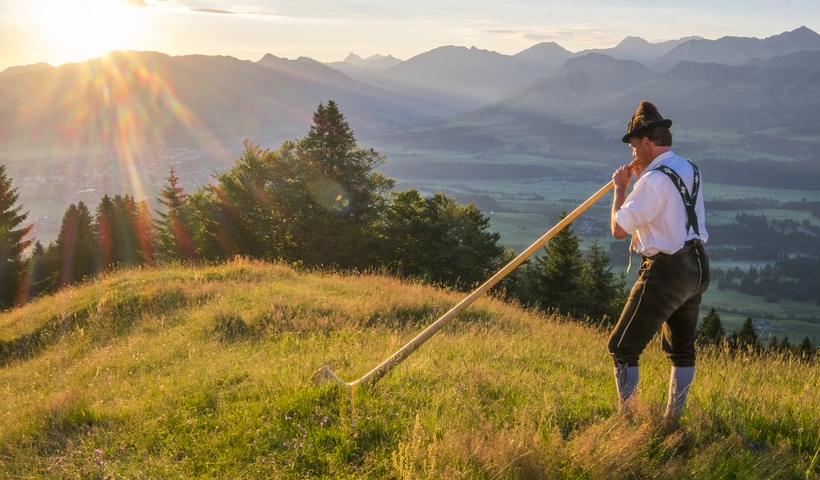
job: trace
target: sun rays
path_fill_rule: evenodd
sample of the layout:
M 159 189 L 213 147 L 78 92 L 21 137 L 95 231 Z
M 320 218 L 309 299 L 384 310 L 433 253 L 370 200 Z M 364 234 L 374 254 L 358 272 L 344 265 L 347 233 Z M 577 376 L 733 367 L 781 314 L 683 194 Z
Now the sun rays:
M 60 52 L 60 56 L 75 61 L 95 57 L 116 49 L 125 49 L 130 47 L 130 43 L 138 31 L 131 8 L 117 0 L 37 0 L 29 3 L 29 13 L 31 20 L 41 42 L 46 43 L 52 49 Z

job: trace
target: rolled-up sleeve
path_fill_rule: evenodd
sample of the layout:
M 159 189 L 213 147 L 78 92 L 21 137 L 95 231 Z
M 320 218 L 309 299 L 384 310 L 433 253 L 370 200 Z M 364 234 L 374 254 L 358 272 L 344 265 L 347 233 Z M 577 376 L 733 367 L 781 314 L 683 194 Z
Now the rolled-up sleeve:
M 615 216 L 616 223 L 626 232 L 631 235 L 639 228 L 649 223 L 656 218 L 660 210 L 658 199 L 660 198 L 652 179 L 647 178 L 636 184 L 633 190 Z

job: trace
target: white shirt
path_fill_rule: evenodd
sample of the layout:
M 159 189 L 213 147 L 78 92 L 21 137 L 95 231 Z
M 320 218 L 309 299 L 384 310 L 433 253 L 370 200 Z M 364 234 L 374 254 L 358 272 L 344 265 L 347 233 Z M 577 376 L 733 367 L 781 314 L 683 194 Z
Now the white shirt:
M 673 169 L 683 180 L 691 195 L 694 181 L 694 170 L 686 159 L 676 155 L 671 150 L 660 155 L 653 160 L 635 184 L 632 191 L 615 217 L 618 225 L 627 233 L 634 234 L 633 245 L 636 251 L 645 256 L 652 256 L 661 253 L 672 254 L 681 249 L 686 241 L 699 237 L 691 227 L 687 233 L 686 224 L 686 211 L 680 193 L 671 179 L 661 171 L 651 170 L 662 164 Z M 705 243 L 709 238 L 705 225 L 704 191 L 702 180 L 695 206 L 701 241 Z

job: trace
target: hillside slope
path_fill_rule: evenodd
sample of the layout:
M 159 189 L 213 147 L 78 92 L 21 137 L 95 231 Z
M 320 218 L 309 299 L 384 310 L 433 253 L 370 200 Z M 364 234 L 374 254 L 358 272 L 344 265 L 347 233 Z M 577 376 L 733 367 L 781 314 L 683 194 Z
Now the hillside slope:
M 0 426 L 0 478 L 456 478 L 721 478 L 819 478 L 818 368 L 779 359 L 756 360 L 704 357 L 681 430 L 663 432 L 657 421 L 665 400 L 667 366 L 654 342 L 643 364 L 639 411 L 630 423 L 614 415 L 615 393 L 605 346 L 606 333 L 575 323 L 548 318 L 484 297 L 374 387 L 350 392 L 334 385 L 314 386 L 310 377 L 322 363 L 349 381 L 367 372 L 462 298 L 461 294 L 378 276 L 299 272 L 288 267 L 237 260 L 226 265 L 122 271 L 0 315 L 0 385 L 3 391 Z

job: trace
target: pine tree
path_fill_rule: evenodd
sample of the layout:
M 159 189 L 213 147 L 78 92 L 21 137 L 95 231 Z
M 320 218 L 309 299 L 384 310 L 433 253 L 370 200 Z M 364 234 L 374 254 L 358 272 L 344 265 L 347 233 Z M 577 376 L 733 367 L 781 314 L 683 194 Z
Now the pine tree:
M 114 205 L 115 243 L 118 248 L 115 252 L 116 259 L 116 263 L 127 265 L 136 265 L 140 263 L 142 256 L 140 252 L 140 243 L 137 231 L 137 225 L 138 207 L 135 199 L 131 196 L 127 194 L 123 196 L 117 195 L 114 198 Z
M 35 240 L 30 256 L 25 260 L 25 273 L 21 280 L 18 298 L 22 303 L 38 295 L 43 287 L 48 274 L 47 270 L 48 266 L 46 260 L 45 249 L 39 240 Z M 28 289 L 24 294 L 24 287 Z
M 197 258 L 196 249 L 192 232 L 192 224 L 188 196 L 180 185 L 173 167 L 166 179 L 167 183 L 164 189 L 160 192 L 159 203 L 165 207 L 165 212 L 155 210 L 159 218 L 156 224 L 157 246 L 159 254 L 165 259 L 191 260 Z
M 578 313 L 583 301 L 581 275 L 584 267 L 580 249 L 580 239 L 574 234 L 571 223 L 560 231 L 544 246 L 542 255 L 535 260 L 536 272 L 535 286 L 541 308 L 546 309 L 556 309 L 560 312 L 566 314 Z M 565 211 L 560 218 L 562 219 L 567 215 Z
M 138 247 L 139 263 L 144 264 L 154 265 L 156 260 L 155 256 L 156 252 L 156 244 L 155 221 L 151 213 L 150 209 L 145 201 L 142 201 L 137 204 L 136 216 L 134 226 Z
M 797 347 L 795 352 L 799 360 L 806 362 L 810 361 L 817 354 L 817 346 L 813 344 L 810 338 L 806 336 Z
M 13 305 L 20 293 L 19 289 L 22 276 L 25 270 L 25 265 L 21 258 L 23 252 L 33 241 L 23 239 L 32 231 L 33 225 L 17 228 L 28 218 L 28 212 L 22 212 L 23 206 L 15 206 L 19 196 L 16 188 L 12 188 L 12 179 L 7 176 L 5 165 L 0 165 L 0 309 L 6 308 Z M 23 295 L 27 295 L 27 288 L 25 288 Z
M 375 263 L 374 255 L 379 249 L 379 232 L 377 226 L 388 205 L 387 195 L 393 188 L 395 182 L 374 171 L 376 167 L 384 163 L 384 157 L 371 148 L 362 148 L 358 146 L 352 130 L 335 102 L 331 100 L 326 105 L 320 104 L 313 116 L 313 123 L 306 137 L 295 144 L 295 156 L 308 167 L 304 200 L 299 207 L 301 220 L 292 231 L 295 244 L 304 246 L 299 256 L 305 263 L 314 265 L 335 264 L 344 267 L 364 268 Z
M 765 351 L 767 355 L 775 354 L 779 353 L 779 341 L 777 336 L 771 336 L 766 347 Z
M 95 266 L 98 271 L 103 271 L 115 265 L 118 261 L 118 255 L 120 248 L 117 242 L 116 206 L 113 199 L 106 194 L 101 199 L 95 210 L 94 223 L 95 253 Z
M 595 239 L 583 261 L 580 286 L 583 300 L 582 308 L 583 314 L 595 319 L 607 319 L 608 323 L 613 324 L 617 320 L 626 300 L 625 276 L 616 277 L 612 270 L 609 257 L 605 253 L 599 242 Z
M 721 321 L 720 316 L 716 310 L 713 307 L 703 319 L 703 321 L 697 331 L 696 341 L 699 346 L 705 346 L 709 345 L 718 346 L 722 345 L 726 336 L 724 328 Z
M 86 205 L 81 201 L 76 205 L 70 205 L 63 216 L 55 247 L 58 256 L 55 286 L 60 287 L 81 281 L 85 277 L 93 275 L 96 270 L 94 258 L 95 252 L 94 246 L 96 242 L 91 214 Z
M 748 351 L 758 353 L 762 350 L 762 344 L 754 326 L 752 318 L 749 316 L 742 326 L 741 329 L 733 334 L 730 343 L 734 350 L 739 351 Z
M 778 350 L 782 353 L 787 355 L 793 353 L 792 350 L 792 346 L 788 340 L 788 336 L 784 336 L 783 340 L 779 343 Z

